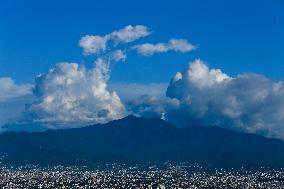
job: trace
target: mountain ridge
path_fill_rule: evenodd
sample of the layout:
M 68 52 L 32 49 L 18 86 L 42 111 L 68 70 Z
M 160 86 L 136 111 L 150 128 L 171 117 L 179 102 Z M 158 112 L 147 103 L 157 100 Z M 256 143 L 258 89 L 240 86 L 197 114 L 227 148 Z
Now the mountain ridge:
M 179 162 L 187 161 L 187 162 L 226 167 L 251 166 L 284 166 L 284 142 L 278 139 L 270 139 L 265 137 L 252 134 L 247 134 L 226 129 L 214 126 L 194 126 L 183 128 L 178 128 L 171 124 L 163 120 L 156 118 L 152 118 L 136 117 L 131 115 L 121 119 L 104 124 L 93 125 L 81 128 L 70 129 L 52 130 L 31 133 L 23 132 L 8 132 L 0 135 L 0 149 L 1 161 L 6 164 L 29 164 L 52 165 L 83 165 L 119 162 L 123 163 L 150 162 L 148 161 L 162 162 L 166 161 Z

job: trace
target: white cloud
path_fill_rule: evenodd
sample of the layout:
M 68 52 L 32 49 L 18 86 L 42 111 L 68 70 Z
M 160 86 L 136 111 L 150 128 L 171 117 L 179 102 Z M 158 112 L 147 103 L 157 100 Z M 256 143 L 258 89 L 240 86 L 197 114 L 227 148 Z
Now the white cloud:
M 82 37 L 79 42 L 79 46 L 83 48 L 85 54 L 97 54 L 106 50 L 108 38 L 104 36 L 97 36 L 87 35 L 83 37 Z
M 25 104 L 30 103 L 33 97 L 32 94 L 32 85 L 28 84 L 24 84 L 20 85 L 15 83 L 13 79 L 8 77 L 4 77 L 6 78 L 0 78 L 0 126 L 11 122 L 16 120 L 20 117 L 21 113 L 25 108 Z
M 33 101 L 34 99 L 33 95 L 25 95 L 25 96 L 14 98 L 7 101 L 4 101 L 0 102 L 0 131 L 4 130 L 2 126 L 6 124 L 13 123 L 17 122 L 22 116 L 22 112 L 26 111 L 25 110 L 25 106 Z
M 190 65 L 189 69 L 187 70 L 187 74 L 185 75 L 186 79 L 190 80 L 190 82 L 195 83 L 198 88 L 209 87 L 210 87 L 217 84 L 229 79 L 231 78 L 222 72 L 220 69 L 213 69 L 209 70 L 208 66 L 205 64 L 199 59 L 196 59 L 194 63 Z
M 167 43 L 162 43 L 154 44 L 146 43 L 139 45 L 134 46 L 133 48 L 137 50 L 138 53 L 144 56 L 150 56 L 156 53 L 164 53 L 172 50 L 173 51 L 181 52 L 183 53 L 195 50 L 196 48 L 196 46 L 195 46 L 190 43 L 185 39 L 172 39 Z
M 136 40 L 142 37 L 144 37 L 150 34 L 149 30 L 146 26 L 138 25 L 135 26 L 129 25 L 125 27 L 116 31 L 113 31 L 112 33 L 101 36 L 99 35 L 87 35 L 81 38 L 79 42 L 79 46 L 82 47 L 85 54 L 97 54 L 104 53 L 107 49 L 108 42 L 112 42 L 115 44 L 124 43 L 128 43 Z
M 109 38 L 115 42 L 116 43 L 128 43 L 136 40 L 142 37 L 148 36 L 151 33 L 147 27 L 142 25 L 137 25 L 135 26 L 129 25 L 119 30 L 115 31 L 110 34 L 109 33 Z
M 147 84 L 139 83 L 110 83 L 109 88 L 116 91 L 120 97 L 125 106 L 127 110 L 127 113 L 139 116 L 148 117 L 155 117 L 164 118 L 165 113 L 177 108 L 179 103 L 177 99 L 171 99 L 166 97 L 166 92 L 168 84 L 166 83 L 151 83 Z
M 158 117 L 163 118 L 166 112 L 168 112 L 178 107 L 178 101 L 174 99 L 166 98 L 166 92 L 168 84 L 166 83 L 151 83 L 147 84 L 139 83 L 110 83 L 109 88 L 116 91 L 121 98 L 122 102 L 124 103 L 127 110 L 128 114 L 133 114 L 138 116 L 149 117 Z
M 230 77 L 225 74 L 219 69 L 210 69 L 201 60 L 197 60 L 191 64 L 187 70 L 178 73 L 172 80 L 167 90 L 167 96 L 178 100 L 180 104 L 179 108 L 167 113 L 166 118 L 171 121 L 182 125 L 197 124 L 201 124 L 216 125 L 230 128 L 242 131 L 256 133 L 273 137 L 284 138 L 284 87 L 282 82 L 276 82 L 262 75 L 254 74 L 241 74 L 236 77 Z
M 6 101 L 11 99 L 21 97 L 26 95 L 30 95 L 32 92 L 32 85 L 28 84 L 19 85 L 15 84 L 14 80 L 8 77 L 3 77 L 5 78 L 0 78 L 0 102 Z
M 190 43 L 185 39 L 171 39 L 168 44 L 169 51 L 170 50 L 172 50 L 181 52 L 185 53 L 183 52 L 188 52 L 196 49 L 196 46 L 195 46 Z
M 108 64 L 103 61 L 103 59 L 98 59 L 94 68 L 89 70 L 75 63 L 62 63 L 56 64 L 55 68 L 50 70 L 48 73 L 40 75 L 36 79 L 35 88 L 34 92 L 37 99 L 34 103 L 32 103 L 28 109 L 28 113 L 33 116 L 34 121 L 40 122 L 47 127 L 53 128 L 51 127 L 59 128 L 83 126 L 83 125 L 97 123 L 103 123 L 111 120 L 120 118 L 124 116 L 124 107 L 116 93 L 112 92 L 107 89 L 107 83 L 109 79 L 109 73 Z
M 158 117 L 162 119 L 165 119 L 165 115 L 167 112 L 171 112 L 176 109 L 177 109 L 179 105 L 179 101 L 175 99 L 166 98 L 165 96 L 161 96 L 141 95 L 143 96 L 136 97 L 136 98 L 129 101 L 127 101 L 126 106 L 129 113 L 139 116 L 148 117 Z
M 154 44 L 147 43 L 143 44 L 134 46 L 134 49 L 136 49 L 138 53 L 145 56 L 149 56 L 154 54 L 156 53 L 160 53 L 167 52 L 169 50 L 166 45 L 167 44 L 162 43 Z
M 111 53 L 111 59 L 117 62 L 120 61 L 125 61 L 127 57 L 127 55 L 121 50 L 116 50 L 112 52 Z

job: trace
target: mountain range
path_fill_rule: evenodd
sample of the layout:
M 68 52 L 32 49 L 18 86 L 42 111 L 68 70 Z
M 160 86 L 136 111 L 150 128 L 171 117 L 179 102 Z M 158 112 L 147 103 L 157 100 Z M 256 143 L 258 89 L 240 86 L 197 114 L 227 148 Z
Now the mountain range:
M 198 163 L 204 165 L 227 167 L 254 166 L 272 166 L 283 167 L 284 163 L 284 143 L 282 140 L 267 138 L 253 134 L 242 133 L 223 128 L 212 126 L 192 126 L 183 128 L 179 128 L 163 120 L 156 118 L 149 118 L 130 116 L 104 124 L 99 124 L 81 128 L 56 130 L 49 130 L 42 132 L 7 132 L 0 135 L 0 150 L 1 162 L 5 164 L 11 164 L 66 165 L 85 165 L 107 163 L 132 163 L 155 162 L 166 162 L 164 161 Z

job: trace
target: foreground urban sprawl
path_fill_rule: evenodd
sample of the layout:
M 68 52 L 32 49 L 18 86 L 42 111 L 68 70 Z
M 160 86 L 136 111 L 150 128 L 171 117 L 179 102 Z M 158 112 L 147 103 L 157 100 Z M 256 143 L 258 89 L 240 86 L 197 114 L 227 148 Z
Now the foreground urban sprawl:
M 12 167 L 14 166 L 1 166 L 0 171 L 0 188 L 80 188 L 84 189 L 91 188 L 112 188 L 116 189 L 123 188 L 151 188 L 155 189 L 170 188 L 284 188 L 284 169 L 259 168 L 257 169 L 220 169 L 204 167 L 197 165 L 190 165 L 185 163 L 177 164 L 166 163 L 164 164 L 148 164 L 127 166 L 127 165 L 114 164 L 102 166 L 82 167 L 68 167 L 58 166 L 52 167 L 24 166 Z

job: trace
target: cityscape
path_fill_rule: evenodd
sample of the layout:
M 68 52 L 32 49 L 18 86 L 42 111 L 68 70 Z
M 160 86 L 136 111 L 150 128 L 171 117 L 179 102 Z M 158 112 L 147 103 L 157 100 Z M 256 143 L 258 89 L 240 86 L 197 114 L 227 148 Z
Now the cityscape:
M 187 188 L 191 189 L 204 188 L 258 188 L 262 189 L 267 188 L 284 188 L 284 169 L 279 169 L 267 168 L 263 167 L 256 169 L 249 169 L 241 168 L 235 169 L 231 168 L 229 169 L 202 167 L 196 164 L 192 165 L 185 163 L 174 164 L 167 162 L 162 164 L 137 164 L 133 165 L 117 164 L 112 164 L 101 166 L 84 167 L 74 166 L 65 167 L 63 166 L 43 167 L 28 165 L 30 166 L 6 166 L 2 165 L 0 171 L 0 188 L 79 188 L 83 189 L 98 188 L 110 188 L 117 189 L 121 188 L 138 189 L 162 189 L 171 188 L 178 189 Z
M 141 1 L 125 0 L 47 0 L 43 1 L 27 0 L 0 0 L 0 189 L 170 189 L 284 189 L 284 0 L 257 0 L 253 1 L 203 0 L 145 0 Z

